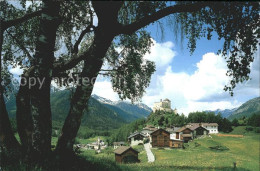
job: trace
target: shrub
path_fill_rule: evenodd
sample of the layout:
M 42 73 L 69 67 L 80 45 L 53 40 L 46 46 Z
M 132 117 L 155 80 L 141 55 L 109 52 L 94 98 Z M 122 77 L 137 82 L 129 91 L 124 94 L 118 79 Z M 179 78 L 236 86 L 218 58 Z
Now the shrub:
M 257 133 L 260 133 L 260 127 L 257 127 L 253 130 Z
M 225 146 L 216 145 L 218 146 L 208 147 L 212 150 L 217 151 L 225 151 L 230 149 Z
M 253 131 L 253 127 L 251 126 L 247 126 L 246 129 L 246 131 Z

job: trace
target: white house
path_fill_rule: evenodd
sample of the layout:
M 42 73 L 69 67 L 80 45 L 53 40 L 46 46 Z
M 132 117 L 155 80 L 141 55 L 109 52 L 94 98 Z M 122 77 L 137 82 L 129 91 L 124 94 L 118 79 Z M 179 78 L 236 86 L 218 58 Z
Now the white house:
M 175 127 L 171 128 L 166 128 L 166 132 L 167 130 L 170 134 L 170 140 L 181 140 L 179 135 L 176 135 L 176 131 L 180 129 L 180 127 Z M 178 132 L 177 134 L 179 134 Z
M 130 142 L 131 146 L 134 146 L 139 144 L 143 144 L 144 138 L 146 137 L 143 133 L 137 132 L 136 132 L 132 134 L 128 137 L 128 141 Z
M 218 124 L 216 123 L 190 123 L 186 125 L 189 127 L 191 127 L 196 125 L 200 125 L 205 128 L 209 131 L 209 134 L 215 134 L 219 133 L 218 130 Z

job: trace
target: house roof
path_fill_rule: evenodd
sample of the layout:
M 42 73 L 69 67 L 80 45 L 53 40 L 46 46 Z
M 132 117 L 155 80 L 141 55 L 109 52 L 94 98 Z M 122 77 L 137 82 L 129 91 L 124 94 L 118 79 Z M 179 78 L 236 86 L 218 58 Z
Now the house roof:
M 182 137 L 192 137 L 192 135 L 190 134 L 182 134 Z
M 197 129 L 197 128 L 201 128 L 208 131 L 207 129 L 199 125 L 195 125 L 188 128 L 191 129 L 193 131 Z
M 171 133 L 173 133 L 178 132 L 176 131 L 180 129 L 180 127 L 175 127 L 173 128 L 166 128 L 166 132 L 167 131 Z
M 181 132 L 185 130 L 186 129 L 190 129 L 192 131 L 189 127 L 183 127 L 179 129 L 175 132 Z
M 146 125 L 145 129 L 146 128 L 156 128 L 152 125 Z
M 161 130 L 169 134 L 171 134 L 169 132 L 161 128 L 159 129 L 158 129 L 152 132 L 151 135 L 160 130 Z
M 143 127 L 143 130 L 156 131 L 158 129 L 156 128 L 149 128 L 145 127 L 144 129 Z
M 198 127 L 202 127 L 198 125 L 194 125 L 188 128 L 193 131 L 194 130 L 198 128 Z M 204 129 L 205 129 L 205 128 L 204 127 Z
M 125 142 L 113 142 L 113 145 L 121 145 L 125 144 Z
M 129 150 L 131 150 L 137 153 L 140 153 L 132 148 L 133 147 L 127 146 L 121 146 L 115 150 L 114 153 L 117 154 L 121 155 L 122 154 Z
M 190 126 L 199 125 L 201 124 L 203 126 L 218 126 L 218 124 L 216 123 L 189 123 L 186 125 L 192 125 Z
M 216 123 L 201 123 L 203 127 L 204 126 L 218 126 L 218 124 Z
M 136 133 L 132 133 L 128 138 L 128 139 L 134 137 L 138 135 L 140 135 L 144 137 L 146 136 L 142 133 L 140 132 L 134 132 Z

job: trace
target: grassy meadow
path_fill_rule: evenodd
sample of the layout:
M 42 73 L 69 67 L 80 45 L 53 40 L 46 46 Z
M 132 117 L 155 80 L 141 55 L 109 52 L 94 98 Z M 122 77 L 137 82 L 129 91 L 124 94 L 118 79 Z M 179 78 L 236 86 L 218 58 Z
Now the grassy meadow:
M 185 145 L 185 149 L 152 149 L 156 159 L 154 163 L 147 163 L 146 153 L 143 148 L 143 146 L 136 146 L 133 147 L 139 151 L 139 158 L 142 162 L 135 164 L 116 164 L 115 162 L 113 150 L 112 148 L 105 150 L 99 154 L 95 154 L 95 152 L 91 150 L 86 150 L 82 152 L 81 156 L 97 164 L 99 163 L 102 169 L 115 170 L 177 170 L 234 170 L 234 161 L 236 164 L 236 170 L 246 170 L 259 171 L 259 141 L 260 135 L 252 132 L 246 132 L 243 127 L 235 127 L 231 134 L 242 134 L 245 136 L 242 138 L 226 137 L 221 137 L 214 135 L 205 138 L 197 139 L 186 144 Z M 212 149 L 209 147 L 217 147 L 220 149 Z
M 210 135 L 212 136 L 193 140 L 185 144 L 185 149 L 151 149 L 155 156 L 155 163 L 148 163 L 146 153 L 142 145 L 132 147 L 138 151 L 139 151 L 139 157 L 140 163 L 130 164 L 119 164 L 115 162 L 114 150 L 113 147 L 109 147 L 98 154 L 93 150 L 81 149 L 80 160 L 77 160 L 73 165 L 71 169 L 74 170 L 123 170 L 145 170 L 159 171 L 182 170 L 234 170 L 234 161 L 236 164 L 236 170 L 247 171 L 259 171 L 259 146 L 260 134 L 254 133 L 253 131 L 247 132 L 244 127 L 240 126 L 241 127 L 235 127 L 233 131 L 228 134 L 235 134 L 244 135 L 244 138 L 226 137 L 222 137 L 215 135 Z M 84 144 L 93 142 L 97 140 L 98 136 L 87 139 L 77 139 L 78 143 Z M 19 170 L 29 170 L 22 165 L 18 165 Z M 57 142 L 57 138 L 53 137 L 52 142 L 53 146 Z M 105 141 L 107 137 L 100 136 L 101 139 Z M 17 170 L 13 168 L 9 170 Z M 34 170 L 42 170 L 36 168 Z M 66 165 L 64 165 L 64 166 L 66 170 Z

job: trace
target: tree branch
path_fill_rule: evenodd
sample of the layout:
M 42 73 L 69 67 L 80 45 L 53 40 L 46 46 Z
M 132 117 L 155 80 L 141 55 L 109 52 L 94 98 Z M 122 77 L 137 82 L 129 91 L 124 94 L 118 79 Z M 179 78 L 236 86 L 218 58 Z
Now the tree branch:
M 171 14 L 185 12 L 195 12 L 209 5 L 211 3 L 207 2 L 197 2 L 199 3 L 189 4 L 185 4 L 170 6 L 163 9 L 151 15 L 144 17 L 138 21 L 131 23 L 133 24 L 126 25 L 122 25 L 121 29 L 119 29 L 119 34 L 128 34 L 128 35 L 132 34 L 136 31 L 158 20 L 162 18 Z
M 78 39 L 74 45 L 72 52 L 72 54 L 77 54 L 78 52 L 78 47 L 82 40 L 85 35 L 86 34 L 90 32 L 94 31 L 95 26 L 91 25 L 90 24 L 87 28 L 82 31 Z M 92 27 L 93 30 L 91 30 Z
M 94 31 L 95 27 L 96 28 L 93 24 L 93 13 L 90 9 L 90 24 L 86 29 L 82 31 L 76 43 L 75 43 L 72 51 L 72 55 L 73 53 L 76 54 L 78 53 L 78 47 L 86 33 L 88 33 L 92 31 Z M 90 29 L 92 28 L 93 30 Z
M 209 2 L 197 2 L 199 3 L 191 4 L 186 4 L 171 6 L 163 9 L 149 16 L 145 17 L 140 20 L 133 23 L 125 26 L 121 25 L 121 28 L 118 28 L 118 30 L 117 34 L 131 34 L 138 30 L 139 29 L 166 16 L 174 13 L 183 12 L 194 12 L 199 10 L 209 5 L 211 3 Z M 53 72 L 55 73 L 64 71 L 72 68 L 78 64 L 81 61 L 87 57 L 85 56 L 89 56 L 93 48 L 91 44 L 88 50 L 81 54 L 74 54 L 72 58 L 68 61 L 64 63 L 63 64 L 59 63 L 54 64 L 54 67 Z
M 28 14 L 26 14 L 22 17 L 15 19 L 7 21 L 4 22 L 4 30 L 10 27 L 14 26 L 23 22 L 37 16 L 40 16 L 43 11 L 44 10 L 39 10 Z
M 92 46 L 90 46 L 88 50 L 83 53 L 80 54 L 76 54 L 72 55 L 71 59 L 63 63 L 55 63 L 53 69 L 53 74 L 56 75 L 60 72 L 62 72 L 70 69 L 74 67 L 81 61 L 91 54 L 92 48 Z
M 20 47 L 21 50 L 25 52 L 24 53 L 28 56 L 30 62 L 31 60 L 32 62 L 33 57 L 31 56 L 29 52 L 18 39 L 14 36 L 7 30 L 6 29 L 7 34 L 11 36 L 19 47 Z

